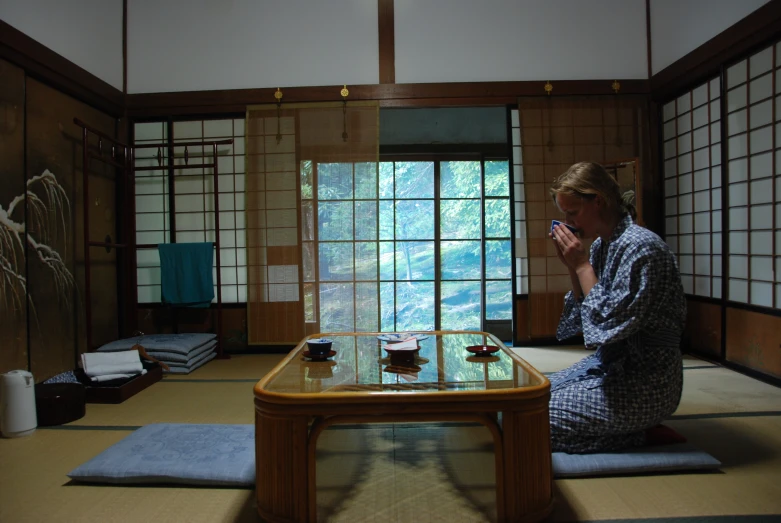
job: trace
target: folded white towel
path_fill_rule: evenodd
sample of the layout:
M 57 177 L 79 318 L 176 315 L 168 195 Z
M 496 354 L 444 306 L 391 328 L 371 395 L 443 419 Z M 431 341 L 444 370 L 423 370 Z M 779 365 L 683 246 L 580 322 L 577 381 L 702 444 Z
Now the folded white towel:
M 106 353 L 85 353 L 81 355 L 82 366 L 86 375 L 91 377 L 104 375 L 117 374 L 137 374 L 144 370 L 138 350 L 130 350 L 128 351 Z
M 418 349 L 418 345 L 417 338 L 413 337 L 410 337 L 401 342 L 395 343 L 389 343 L 385 345 L 386 350 L 391 351 L 410 351 Z
M 139 375 L 143 375 L 147 373 L 147 369 L 143 369 L 140 373 L 132 373 L 106 374 L 98 376 L 94 376 L 89 379 L 94 382 L 98 382 L 111 381 L 111 380 L 128 378 Z

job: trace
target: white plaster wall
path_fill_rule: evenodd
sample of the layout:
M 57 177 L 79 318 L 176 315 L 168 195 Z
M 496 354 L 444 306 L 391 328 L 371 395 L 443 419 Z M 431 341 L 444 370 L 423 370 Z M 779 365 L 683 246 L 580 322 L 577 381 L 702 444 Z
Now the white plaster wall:
M 0 19 L 77 65 L 120 90 L 123 88 L 122 25 L 122 0 L 0 0 Z
M 370 0 L 129 0 L 128 12 L 128 93 L 138 93 L 225 89 L 353 84 L 375 84 L 379 82 L 377 1 Z
M 373 0 L 128 0 L 128 89 L 130 93 L 198 90 L 378 83 L 377 2 Z M 647 78 L 645 0 L 395 0 L 395 51 L 397 83 L 580 79 Z M 122 89 L 122 0 L 0 0 L 0 19 L 113 86 Z M 654 75 L 760 7 L 769 0 L 651 0 L 652 71 Z
M 395 37 L 396 81 L 400 83 L 603 79 L 646 79 L 648 75 L 645 0 L 395 0 Z
M 768 0 L 650 0 L 652 63 L 652 75 L 657 73 L 725 30 L 768 2 Z

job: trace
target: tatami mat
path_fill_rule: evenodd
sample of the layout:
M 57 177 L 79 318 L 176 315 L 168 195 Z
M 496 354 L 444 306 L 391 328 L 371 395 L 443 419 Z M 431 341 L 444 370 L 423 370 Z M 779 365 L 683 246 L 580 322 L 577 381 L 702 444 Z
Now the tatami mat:
M 729 413 L 774 411 L 781 414 L 781 388 L 776 387 L 747 377 L 722 367 L 718 367 L 710 369 L 699 369 L 684 372 L 684 398 L 675 414 L 677 416 L 690 414 L 713 413 Z
M 554 372 L 562 369 L 593 353 L 593 350 L 587 350 L 580 346 L 558 346 L 554 347 L 515 347 L 511 349 L 541 372 L 546 373 Z M 684 368 L 721 368 L 720 366 L 689 355 L 685 355 L 683 360 Z
M 158 422 L 203 423 L 254 423 L 252 387 L 283 355 L 237 355 L 228 360 L 215 360 L 187 376 L 170 376 L 119 405 L 88 404 L 86 417 L 61 428 L 40 428 L 29 437 L 0 440 L 0 522 L 147 522 L 151 521 L 240 522 L 257 521 L 253 490 L 207 488 L 87 486 L 69 482 L 66 473 L 124 437 L 132 428 Z M 559 480 L 555 481 L 556 505 L 550 521 L 630 521 L 635 523 L 679 521 L 756 523 L 780 519 L 781 509 L 781 390 L 697 358 L 685 359 L 684 398 L 669 425 L 724 463 L 720 472 L 712 473 Z M 318 448 L 318 512 L 325 521 L 491 521 L 495 515 L 492 439 L 483 427 L 460 424 L 428 425 L 398 424 L 363 427 L 332 427 L 322 434 Z M 546 374 L 565 367 L 590 353 L 581 348 L 516 348 L 516 352 Z
M 178 382 L 164 379 L 120 404 L 87 404 L 87 416 L 74 422 L 73 425 L 107 426 L 116 425 L 128 425 L 135 426 L 161 422 L 176 423 L 254 423 L 253 387 L 256 381 L 250 382 L 217 381 L 213 382 Z
M 129 431 L 107 430 L 55 430 L 39 429 L 32 436 L 0 441 L 0 486 L 0 521 L 9 523 L 36 522 L 205 522 L 248 522 L 257 521 L 254 505 L 254 492 L 250 489 L 215 489 L 160 487 L 128 487 L 94 486 L 71 483 L 66 473 L 127 435 Z
M 491 434 L 485 427 L 460 424 L 427 425 L 423 424 L 385 425 L 334 427 L 325 431 L 318 442 L 318 516 L 329 521 L 370 521 L 377 522 L 420 521 L 442 522 L 455 521 L 471 522 L 496 520 L 495 475 Z
M 720 472 L 697 474 L 679 474 L 608 478 L 556 480 L 559 500 L 551 521 L 599 520 L 619 518 L 671 518 L 703 516 L 761 514 L 780 515 L 781 511 L 781 440 L 778 429 L 781 418 L 717 419 L 670 422 L 670 426 L 684 435 L 693 443 L 722 461 Z
M 284 354 L 268 354 L 262 355 L 234 354 L 228 359 L 215 359 L 203 366 L 188 374 L 166 374 L 163 380 L 180 381 L 209 380 L 252 380 L 256 382 L 274 367 L 283 358 Z

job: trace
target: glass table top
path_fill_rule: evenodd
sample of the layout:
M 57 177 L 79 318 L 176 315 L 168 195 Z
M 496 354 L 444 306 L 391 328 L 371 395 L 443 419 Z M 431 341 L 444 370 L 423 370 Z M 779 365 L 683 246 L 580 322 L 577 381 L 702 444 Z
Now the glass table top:
M 414 392 L 507 390 L 543 385 L 547 380 L 531 366 L 509 350 L 495 336 L 480 332 L 439 332 L 409 333 L 418 339 L 419 350 L 411 357 L 390 357 L 385 348 L 388 344 L 389 333 L 346 333 L 308 336 L 260 384 L 264 391 L 285 394 L 311 393 Z M 306 340 L 323 336 L 332 339 L 334 355 L 323 361 L 315 361 L 302 355 L 307 349 Z M 488 354 L 476 354 L 466 349 L 475 346 L 499 347 L 498 351 Z

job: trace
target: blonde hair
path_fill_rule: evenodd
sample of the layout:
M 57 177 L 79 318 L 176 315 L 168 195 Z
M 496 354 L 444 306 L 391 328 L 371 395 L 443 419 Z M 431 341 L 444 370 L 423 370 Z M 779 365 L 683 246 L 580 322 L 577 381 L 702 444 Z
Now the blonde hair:
M 586 199 L 593 199 L 600 196 L 610 212 L 622 215 L 629 213 L 634 221 L 636 217 L 636 211 L 632 201 L 634 197 L 634 193 L 627 192 L 625 196 L 621 195 L 618 183 L 605 169 L 602 165 L 591 162 L 580 162 L 572 165 L 569 169 L 554 180 L 550 193 L 555 203 L 557 194 L 563 194 Z

